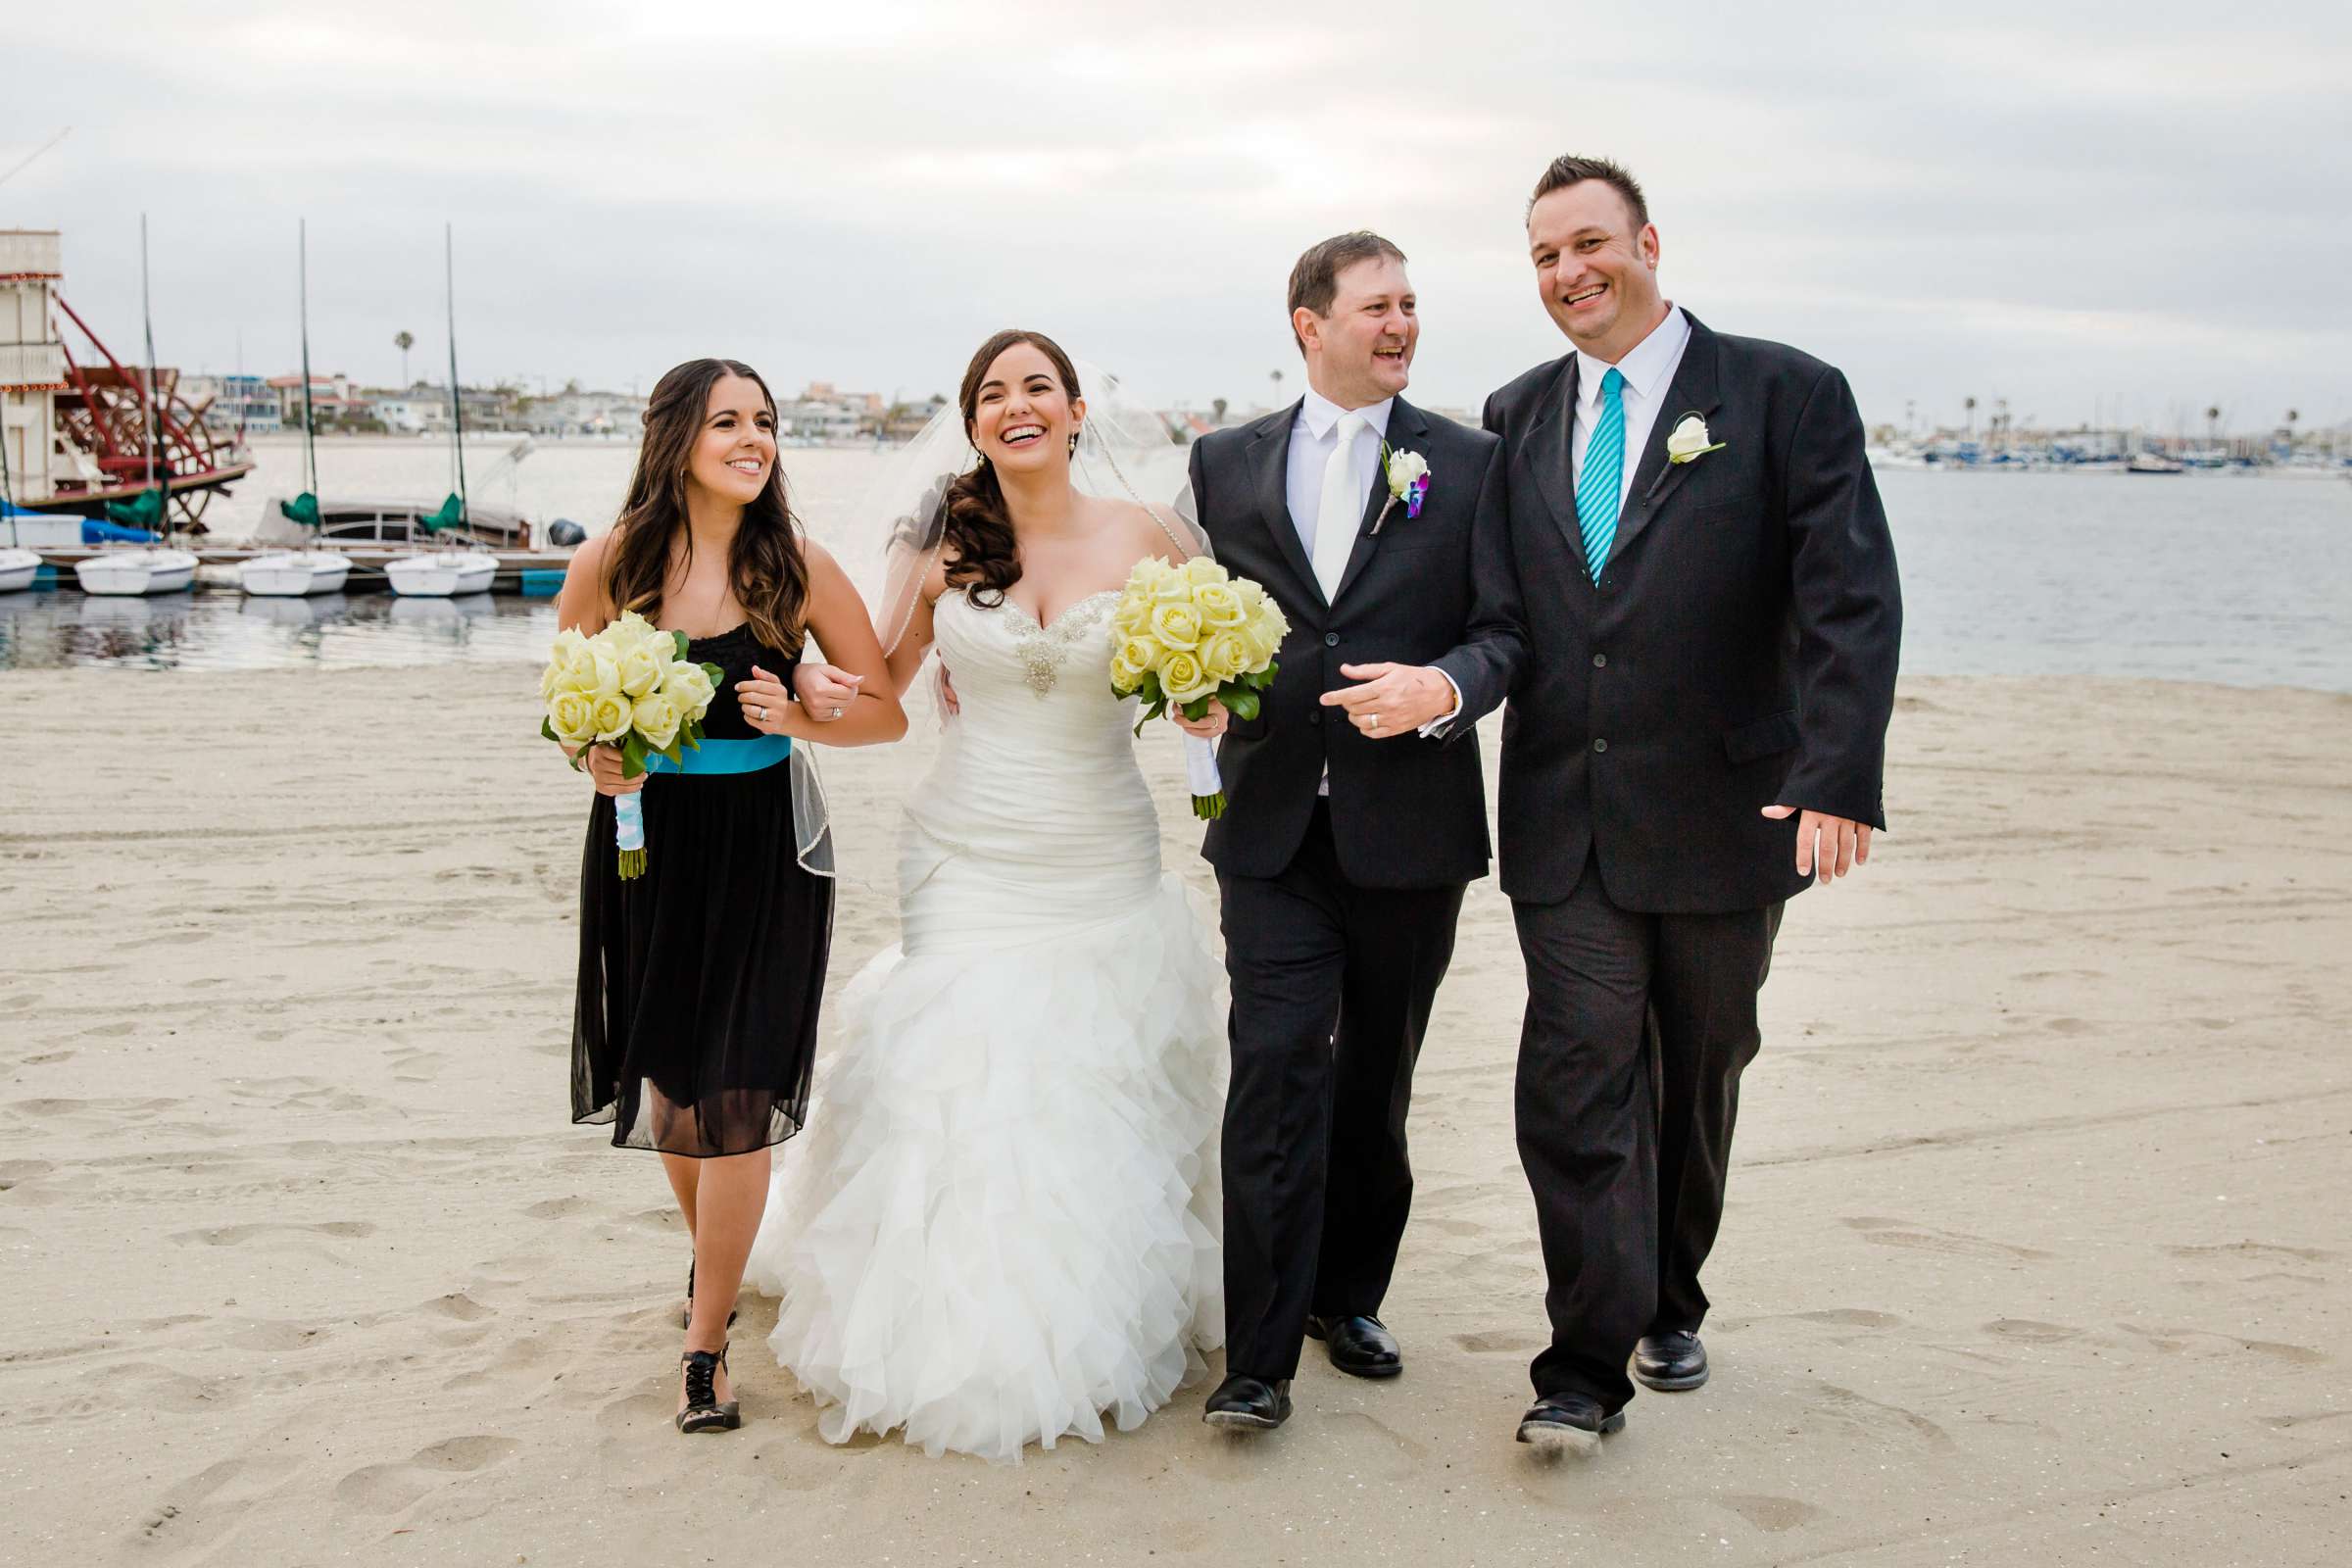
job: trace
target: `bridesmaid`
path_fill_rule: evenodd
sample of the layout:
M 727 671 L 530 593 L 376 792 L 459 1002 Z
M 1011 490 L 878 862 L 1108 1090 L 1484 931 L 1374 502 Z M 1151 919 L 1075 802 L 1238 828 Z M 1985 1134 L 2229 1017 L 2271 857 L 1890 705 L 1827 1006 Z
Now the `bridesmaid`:
M 739 362 L 702 358 L 671 368 L 654 388 L 628 499 L 612 530 L 576 550 L 558 604 L 560 623 L 592 635 L 626 609 L 690 637 L 690 658 L 723 667 L 701 752 L 684 752 L 685 766 L 624 780 L 617 750 L 594 745 L 585 762 L 596 788 L 583 864 L 581 951 L 572 1053 L 572 1120 L 612 1125 L 614 1146 L 659 1151 L 693 1243 L 677 1427 L 684 1434 L 741 1425 L 724 1359 L 739 1281 L 768 1195 L 772 1146 L 798 1133 L 805 1118 L 830 936 L 833 885 L 801 862 L 814 824 L 796 826 L 789 748 L 819 730 L 783 685 L 811 632 L 832 661 L 868 681 L 828 709 L 821 735 L 832 746 L 893 742 L 906 726 L 862 601 L 831 554 L 802 537 L 777 461 L 775 405 L 762 379 Z M 641 878 L 618 879 L 613 798 L 641 791 L 647 858 Z

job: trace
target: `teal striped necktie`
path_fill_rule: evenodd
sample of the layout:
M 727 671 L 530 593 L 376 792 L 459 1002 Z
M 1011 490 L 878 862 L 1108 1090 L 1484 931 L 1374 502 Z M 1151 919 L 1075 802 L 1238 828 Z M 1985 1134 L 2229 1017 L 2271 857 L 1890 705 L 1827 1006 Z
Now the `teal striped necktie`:
M 1624 378 L 1620 369 L 1611 367 L 1603 377 L 1600 411 L 1590 437 L 1576 484 L 1576 504 L 1582 538 L 1591 575 L 1597 582 L 1613 545 L 1619 514 L 1625 442 L 1625 420 L 1622 397 Z

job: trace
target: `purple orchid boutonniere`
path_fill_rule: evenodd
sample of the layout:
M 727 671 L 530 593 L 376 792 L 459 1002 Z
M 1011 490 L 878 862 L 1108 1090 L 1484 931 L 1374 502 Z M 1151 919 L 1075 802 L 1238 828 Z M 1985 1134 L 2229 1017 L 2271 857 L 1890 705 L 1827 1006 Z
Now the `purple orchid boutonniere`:
M 1382 459 L 1390 495 L 1377 517 L 1371 531 L 1375 536 L 1379 533 L 1391 509 L 1400 500 L 1404 503 L 1408 520 L 1418 517 L 1430 486 L 1430 475 L 1427 461 L 1417 452 L 1391 449 L 1383 442 Z

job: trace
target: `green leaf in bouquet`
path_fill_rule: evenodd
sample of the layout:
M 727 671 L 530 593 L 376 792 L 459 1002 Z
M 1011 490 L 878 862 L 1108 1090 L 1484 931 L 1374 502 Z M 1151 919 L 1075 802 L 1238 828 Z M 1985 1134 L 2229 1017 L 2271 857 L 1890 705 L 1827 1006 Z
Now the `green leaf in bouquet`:
M 668 747 L 660 753 L 675 767 L 682 767 L 682 756 L 683 730 Z
M 543 716 L 541 734 L 543 738 L 561 743 L 561 738 L 554 730 L 552 726 L 552 719 Z
M 1261 711 L 1261 699 L 1255 690 L 1238 686 L 1227 686 L 1221 698 L 1230 713 L 1237 719 L 1248 720 L 1255 719 Z
M 674 641 L 674 660 L 685 661 L 689 654 L 690 642 L 688 635 L 681 631 L 673 631 L 671 635 Z
M 1138 694 L 1145 703 L 1155 705 L 1165 704 L 1165 697 L 1161 687 L 1158 672 L 1153 670 L 1145 672 L 1138 688 Z
M 621 747 L 622 759 L 622 772 L 624 778 L 636 778 L 645 772 L 644 760 L 649 752 L 643 737 L 633 728 L 625 737 Z
M 1192 700 L 1181 705 L 1179 710 L 1186 718 L 1197 722 L 1207 716 L 1210 703 L 1218 698 L 1216 692 L 1205 696 Z

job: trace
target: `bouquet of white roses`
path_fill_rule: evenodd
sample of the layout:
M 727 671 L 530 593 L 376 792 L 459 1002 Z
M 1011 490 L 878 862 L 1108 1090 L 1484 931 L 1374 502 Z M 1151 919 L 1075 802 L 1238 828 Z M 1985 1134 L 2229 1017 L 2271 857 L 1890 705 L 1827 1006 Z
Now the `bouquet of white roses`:
M 623 777 L 634 778 L 645 772 L 649 756 L 658 755 L 678 765 L 684 749 L 698 748 L 704 734 L 703 720 L 724 671 L 717 665 L 688 662 L 686 634 L 660 630 L 631 611 L 591 637 L 569 628 L 559 633 L 540 686 L 546 710 L 541 734 L 573 750 L 572 766 L 582 767 L 589 745 L 606 744 L 621 751 Z M 621 879 L 642 876 L 646 861 L 641 804 L 633 794 L 616 799 L 616 836 Z
M 1151 557 L 1137 563 L 1111 620 L 1116 634 L 1109 673 L 1114 694 L 1140 697 L 1144 706 L 1136 727 L 1175 707 L 1191 719 L 1205 717 L 1211 699 L 1221 703 L 1234 716 L 1247 720 L 1259 715 L 1262 693 L 1279 673 L 1275 657 L 1290 626 L 1260 584 L 1232 576 L 1212 559 L 1198 556 L 1178 565 Z M 1220 816 L 1226 805 L 1212 750 L 1202 743 L 1187 747 L 1196 814 L 1204 820 Z

